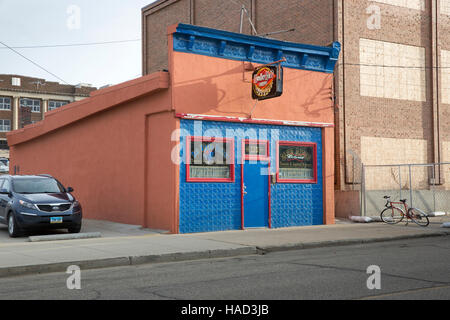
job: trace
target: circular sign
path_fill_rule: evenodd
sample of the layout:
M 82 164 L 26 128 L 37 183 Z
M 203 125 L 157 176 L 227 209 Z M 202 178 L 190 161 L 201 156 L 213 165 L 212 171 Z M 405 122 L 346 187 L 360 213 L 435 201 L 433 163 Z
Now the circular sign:
M 266 96 L 271 92 L 274 82 L 276 78 L 276 74 L 271 69 L 267 67 L 263 67 L 258 70 L 257 71 L 254 75 L 253 80 L 253 90 L 256 96 L 260 97 L 264 97 Z

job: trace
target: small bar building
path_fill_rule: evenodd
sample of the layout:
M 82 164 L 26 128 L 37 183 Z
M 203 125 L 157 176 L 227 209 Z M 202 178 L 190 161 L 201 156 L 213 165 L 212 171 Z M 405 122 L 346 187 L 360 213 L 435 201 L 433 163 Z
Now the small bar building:
M 334 224 L 334 138 L 333 73 L 340 51 L 339 43 L 324 47 L 292 43 L 183 24 L 168 27 L 168 48 L 169 70 L 157 72 L 125 83 L 92 92 L 89 98 L 48 112 L 44 120 L 8 134 L 11 157 L 10 174 L 50 174 L 75 189 L 74 194 L 83 206 L 84 218 L 106 220 L 181 233 Z

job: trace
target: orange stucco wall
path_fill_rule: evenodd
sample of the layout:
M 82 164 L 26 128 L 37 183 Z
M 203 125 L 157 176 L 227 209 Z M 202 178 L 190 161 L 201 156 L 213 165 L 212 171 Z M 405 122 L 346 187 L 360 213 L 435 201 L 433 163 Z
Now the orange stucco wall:
M 20 174 L 50 174 L 56 177 L 66 186 L 72 186 L 75 190 L 74 194 L 83 206 L 83 214 L 85 218 L 105 220 L 138 225 L 175 232 L 175 215 L 173 203 L 176 196 L 171 179 L 175 174 L 175 167 L 170 161 L 170 136 L 162 139 L 161 134 L 175 129 L 177 120 L 170 110 L 170 94 L 169 89 L 141 96 L 92 115 L 74 123 L 62 125 L 67 117 L 74 116 L 69 110 L 56 110 L 60 119 L 56 122 L 49 117 L 41 124 L 42 128 L 50 125 L 56 127 L 60 123 L 61 127 L 25 142 L 16 144 L 11 147 L 11 170 L 13 174 L 14 166 L 20 167 Z M 106 92 L 102 98 L 106 104 L 113 103 L 118 91 L 113 89 L 111 95 Z M 86 100 L 87 104 L 101 103 L 94 97 Z M 12 140 L 21 138 L 20 132 Z M 135 90 L 132 83 L 128 90 Z M 164 167 L 160 164 L 164 157 Z
M 179 119 L 175 118 L 172 112 L 165 112 L 147 115 L 146 120 L 146 143 L 147 155 L 145 160 L 148 164 L 145 174 L 146 178 L 146 198 L 145 225 L 149 226 L 156 229 L 169 230 L 173 233 L 178 233 L 178 228 L 177 224 L 178 220 L 178 187 L 179 171 L 178 167 L 172 160 L 172 152 L 176 147 L 178 143 L 178 136 L 175 129 L 179 128 Z
M 173 92 L 173 105 L 177 113 L 185 113 L 207 115 L 217 115 L 235 117 L 248 117 L 255 103 L 251 96 L 251 81 L 252 71 L 245 71 L 245 67 L 249 63 L 180 52 L 173 52 L 171 56 L 171 66 L 183 66 L 170 69 Z M 253 118 L 267 119 L 334 123 L 334 115 L 332 99 L 332 84 L 333 74 L 284 68 L 284 91 L 282 97 L 258 102 L 253 113 Z

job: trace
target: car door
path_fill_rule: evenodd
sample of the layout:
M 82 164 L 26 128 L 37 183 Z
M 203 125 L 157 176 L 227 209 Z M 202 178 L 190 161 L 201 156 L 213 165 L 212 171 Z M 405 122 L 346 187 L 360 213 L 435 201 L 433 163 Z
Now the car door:
M 5 209 L 7 204 L 9 200 L 9 198 L 7 195 L 1 194 L 0 195 L 0 222 L 5 223 L 6 215 Z M 0 191 L 2 190 L 5 180 L 4 178 L 0 178 Z M 8 197 L 8 201 L 5 202 L 5 197 Z

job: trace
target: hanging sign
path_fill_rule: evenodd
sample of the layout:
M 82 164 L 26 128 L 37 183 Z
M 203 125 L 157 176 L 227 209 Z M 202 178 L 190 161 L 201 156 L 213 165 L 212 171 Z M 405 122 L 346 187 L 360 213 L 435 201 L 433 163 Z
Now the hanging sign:
M 278 97 L 282 95 L 283 89 L 283 70 L 280 64 L 274 66 L 264 66 L 256 69 L 253 74 L 252 81 L 252 98 L 258 100 L 263 100 Z

